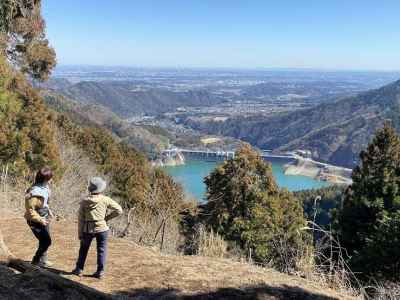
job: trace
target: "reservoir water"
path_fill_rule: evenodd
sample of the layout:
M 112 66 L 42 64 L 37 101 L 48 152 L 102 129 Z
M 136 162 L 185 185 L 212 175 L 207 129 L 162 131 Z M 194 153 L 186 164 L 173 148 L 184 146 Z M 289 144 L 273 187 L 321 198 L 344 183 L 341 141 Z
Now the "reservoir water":
M 169 167 L 165 167 L 165 169 L 176 181 L 181 183 L 183 186 L 187 195 L 194 197 L 200 200 L 204 199 L 204 195 L 206 188 L 203 180 L 220 162 L 216 162 L 192 160 L 193 161 L 186 161 L 185 165 Z M 290 191 L 297 191 L 307 189 L 318 188 L 327 186 L 330 184 L 323 181 L 319 181 L 309 177 L 303 176 L 284 175 L 283 163 L 276 162 L 272 162 L 273 173 L 279 186 L 287 188 Z

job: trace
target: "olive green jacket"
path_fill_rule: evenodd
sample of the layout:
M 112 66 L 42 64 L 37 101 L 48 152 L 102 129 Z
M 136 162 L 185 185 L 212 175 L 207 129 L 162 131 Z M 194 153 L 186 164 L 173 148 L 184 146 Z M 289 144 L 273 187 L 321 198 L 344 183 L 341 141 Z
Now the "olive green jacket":
M 97 233 L 102 232 L 110 230 L 106 222 L 122 214 L 122 209 L 120 205 L 109 197 L 99 194 L 95 195 L 90 195 L 85 199 L 81 201 L 78 216 L 78 233 L 81 238 L 83 233 Z M 107 215 L 107 210 L 111 210 L 111 213 Z

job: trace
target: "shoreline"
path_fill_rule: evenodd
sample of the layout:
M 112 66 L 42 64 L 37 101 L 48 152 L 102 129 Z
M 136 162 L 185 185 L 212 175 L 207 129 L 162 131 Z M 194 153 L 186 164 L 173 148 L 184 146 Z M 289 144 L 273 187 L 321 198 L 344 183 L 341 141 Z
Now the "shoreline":
M 352 175 L 352 169 L 342 167 L 316 161 L 310 158 L 302 156 L 294 152 L 290 152 L 280 155 L 264 155 L 264 160 L 268 161 L 276 159 L 290 158 L 289 163 L 286 159 L 286 163 L 282 165 L 285 176 L 295 175 L 305 176 L 320 181 L 324 181 L 333 184 L 344 185 L 348 185 L 352 184 L 351 173 Z M 173 153 L 168 152 L 161 158 L 151 162 L 152 166 L 156 167 L 175 166 L 185 165 L 186 159 L 182 152 L 177 151 Z
M 352 183 L 351 176 L 352 170 L 342 167 L 331 165 L 324 163 L 318 162 L 308 158 L 303 158 L 297 157 L 295 162 L 288 163 L 283 166 L 285 175 L 298 175 L 310 177 L 316 180 L 319 180 L 329 182 L 333 184 L 338 184 L 349 185 Z

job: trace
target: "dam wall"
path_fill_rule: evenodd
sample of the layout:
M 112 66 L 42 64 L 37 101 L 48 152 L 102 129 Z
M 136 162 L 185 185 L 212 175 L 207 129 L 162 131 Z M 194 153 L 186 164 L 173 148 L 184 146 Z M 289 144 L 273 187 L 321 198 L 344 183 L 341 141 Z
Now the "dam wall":
M 234 151 L 216 151 L 198 150 L 184 149 L 174 148 L 172 149 L 164 150 L 161 155 L 166 158 L 173 158 L 177 156 L 182 155 L 185 160 L 215 161 L 222 161 L 236 157 Z M 280 154 L 273 154 L 269 152 L 265 151 L 260 154 L 263 160 L 271 162 L 285 163 L 292 163 L 298 161 L 298 156 L 291 153 L 279 155 Z

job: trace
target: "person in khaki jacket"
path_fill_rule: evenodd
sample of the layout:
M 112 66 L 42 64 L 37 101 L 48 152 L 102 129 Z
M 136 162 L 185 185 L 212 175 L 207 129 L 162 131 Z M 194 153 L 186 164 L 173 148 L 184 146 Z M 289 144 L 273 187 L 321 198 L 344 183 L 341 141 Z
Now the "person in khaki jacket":
M 53 264 L 48 261 L 47 252 L 52 242 L 49 227 L 49 225 L 52 214 L 49 208 L 50 189 L 48 184 L 53 176 L 51 169 L 48 167 L 44 167 L 38 171 L 36 175 L 34 184 L 27 190 L 25 197 L 25 218 L 32 232 L 39 242 L 38 248 L 32 260 L 32 264 L 44 267 L 49 267 Z
M 104 276 L 107 248 L 107 243 L 109 228 L 106 222 L 122 214 L 122 209 L 120 205 L 110 198 L 102 194 L 106 188 L 106 183 L 101 177 L 95 177 L 90 180 L 88 188 L 90 194 L 85 200 L 81 201 L 78 216 L 78 234 L 81 242 L 80 245 L 79 255 L 75 269 L 71 272 L 79 277 L 82 274 L 87 256 L 92 241 L 95 237 L 97 244 L 97 270 L 92 276 L 100 279 Z M 107 214 L 108 210 L 111 210 L 111 214 Z

